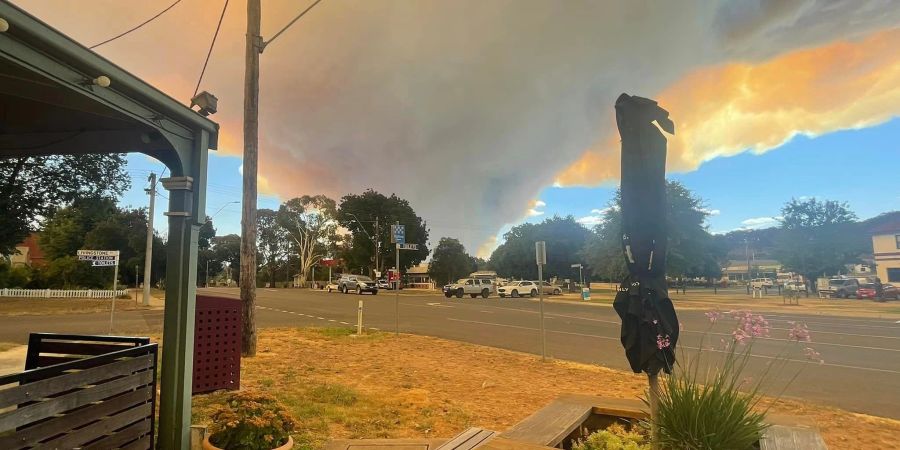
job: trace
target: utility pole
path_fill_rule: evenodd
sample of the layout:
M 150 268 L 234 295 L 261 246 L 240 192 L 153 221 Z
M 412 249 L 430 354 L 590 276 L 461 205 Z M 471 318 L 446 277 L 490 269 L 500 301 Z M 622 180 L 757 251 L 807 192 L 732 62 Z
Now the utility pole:
M 208 258 L 206 262 L 206 266 L 205 279 L 206 277 L 205 286 L 207 288 L 209 288 L 209 259 Z
M 255 356 L 257 348 L 257 336 L 255 318 L 257 245 L 256 243 L 258 149 L 259 60 L 259 56 L 263 48 L 263 41 L 260 34 L 261 22 L 261 0 L 247 0 L 247 22 L 245 68 L 243 133 L 244 137 L 243 171 L 242 224 L 240 279 L 240 291 L 242 303 L 242 356 Z
M 379 272 L 379 256 L 380 248 L 378 240 L 379 238 L 379 225 L 378 216 L 375 217 L 374 240 L 373 238 L 375 250 L 374 263 L 375 268 L 373 272 L 373 275 L 376 275 L 374 278 L 379 278 L 374 272 Z M 359 225 L 362 227 L 362 224 Z
M 401 244 L 398 241 L 395 245 L 395 252 L 396 256 L 395 263 L 395 267 L 397 280 L 394 285 L 395 293 L 395 335 L 399 336 L 399 293 L 401 281 L 400 278 L 399 257 Z M 398 220 L 395 225 L 398 229 L 401 226 Z
M 148 224 L 145 249 L 143 297 L 143 306 L 150 306 L 150 287 L 152 259 L 153 241 L 153 227 L 155 203 L 156 191 L 156 174 L 151 172 L 149 177 L 150 187 L 145 191 L 150 195 L 149 205 Z

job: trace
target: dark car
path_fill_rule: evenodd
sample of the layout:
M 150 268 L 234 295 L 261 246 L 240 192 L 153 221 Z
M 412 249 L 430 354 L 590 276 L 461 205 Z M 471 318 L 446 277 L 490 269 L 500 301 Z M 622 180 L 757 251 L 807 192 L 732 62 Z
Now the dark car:
M 900 286 L 892 284 L 884 284 L 882 287 L 882 293 L 880 297 L 881 301 L 888 299 L 900 300 Z
M 859 283 L 856 279 L 850 278 L 837 278 L 828 280 L 828 286 L 824 289 L 820 289 L 820 293 L 824 293 L 829 297 L 845 298 L 852 297 L 857 297 L 858 293 Z

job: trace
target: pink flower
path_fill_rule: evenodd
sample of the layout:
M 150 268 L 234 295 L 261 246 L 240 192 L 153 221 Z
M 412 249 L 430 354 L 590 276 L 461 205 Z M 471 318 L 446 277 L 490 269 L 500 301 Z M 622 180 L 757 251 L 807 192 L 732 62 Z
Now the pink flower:
M 670 341 L 669 336 L 668 334 L 664 336 L 662 335 L 658 335 L 657 338 L 657 343 L 658 349 L 662 349 L 667 348 L 670 346 Z
M 816 361 L 820 364 L 824 364 L 824 359 L 821 358 L 821 354 L 812 348 L 807 347 L 804 350 L 805 357 L 809 360 Z
M 720 312 L 716 311 L 711 311 L 705 313 L 706 316 L 711 323 L 716 323 L 718 319 L 722 317 L 724 315 Z
M 788 339 L 800 342 L 810 342 L 811 340 L 810 334 L 807 325 L 803 323 L 797 322 L 789 321 L 791 328 L 788 333 Z

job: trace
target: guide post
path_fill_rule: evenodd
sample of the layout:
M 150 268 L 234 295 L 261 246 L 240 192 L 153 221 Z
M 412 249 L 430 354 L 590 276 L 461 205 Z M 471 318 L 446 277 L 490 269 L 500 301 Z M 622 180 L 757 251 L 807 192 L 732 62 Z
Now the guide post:
M 82 261 L 91 261 L 92 267 L 103 267 L 114 266 L 114 272 L 109 324 L 108 333 L 110 336 L 112 332 L 115 311 L 119 258 L 120 252 L 109 250 L 77 250 L 77 258 Z
M 542 267 L 547 263 L 546 254 L 546 245 L 545 241 L 539 241 L 535 243 L 536 253 L 536 260 L 538 271 L 538 289 L 539 295 L 540 317 L 541 350 L 542 361 L 546 361 L 546 347 L 544 321 L 544 309 L 543 278 Z

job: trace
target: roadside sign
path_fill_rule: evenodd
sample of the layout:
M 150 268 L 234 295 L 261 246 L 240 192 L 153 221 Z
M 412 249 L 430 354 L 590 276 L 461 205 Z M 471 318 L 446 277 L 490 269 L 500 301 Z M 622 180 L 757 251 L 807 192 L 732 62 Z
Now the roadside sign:
M 96 257 L 118 257 L 120 253 L 119 251 L 90 250 L 77 250 L 77 256 L 81 257 L 83 256 L 87 257 L 91 256 Z
M 535 243 L 536 255 L 536 261 L 538 265 L 547 265 L 546 250 L 546 245 L 545 241 L 538 241 Z
M 574 264 L 571 264 L 570 268 L 582 268 L 582 264 L 578 263 Z
M 391 226 L 392 242 L 401 245 L 405 244 L 405 225 L 396 224 Z
M 396 249 L 403 250 L 418 250 L 418 244 L 398 244 Z
M 116 260 L 94 260 L 91 265 L 94 267 L 110 267 L 118 265 Z

